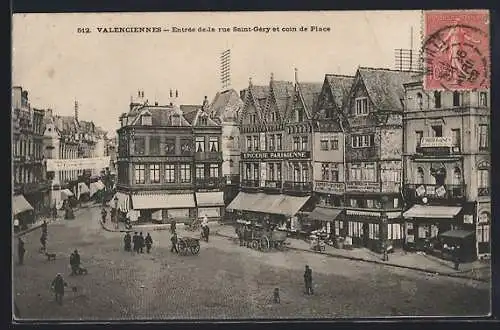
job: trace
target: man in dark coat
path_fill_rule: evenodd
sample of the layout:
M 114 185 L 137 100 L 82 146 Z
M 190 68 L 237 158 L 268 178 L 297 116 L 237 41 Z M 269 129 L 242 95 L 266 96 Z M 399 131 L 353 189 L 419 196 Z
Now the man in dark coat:
M 304 279 L 304 280 L 306 292 L 304 292 L 308 295 L 312 295 L 313 294 L 312 281 L 312 272 L 311 268 L 307 265 L 305 266 Z
M 42 233 L 40 240 L 41 246 L 40 251 L 42 252 L 46 252 L 46 245 L 47 239 L 47 235 L 46 233 Z
M 171 222 L 170 229 L 172 235 L 175 231 L 176 233 L 176 223 L 175 219 L 172 219 Z
M 150 253 L 151 248 L 153 243 L 152 236 L 151 238 L 150 233 L 147 233 L 147 235 L 145 239 L 146 250 L 148 254 L 149 253 Z
M 18 243 L 18 252 L 19 264 L 22 265 L 24 261 L 25 248 L 24 247 L 24 242 L 19 236 Z
M 46 221 L 44 220 L 41 226 L 42 231 L 42 235 L 43 234 L 47 235 L 48 230 L 48 226 Z
M 145 240 L 142 232 L 140 232 L 140 234 L 138 238 L 139 245 L 138 247 L 139 253 L 143 253 L 143 249 L 145 244 Z
M 177 254 L 178 253 L 177 244 L 177 235 L 175 231 L 174 231 L 171 238 L 172 245 L 171 250 L 171 252 L 174 252 L 174 250 Z
M 138 237 L 139 237 L 137 232 L 135 232 L 132 239 L 133 245 L 133 250 L 134 252 L 138 252 Z
M 78 275 L 78 274 L 80 267 L 80 256 L 77 250 L 75 249 L 73 253 L 71 254 L 70 259 L 70 264 L 72 271 L 71 275 Z
M 55 295 L 56 302 L 62 305 L 64 293 L 64 289 L 67 285 L 62 276 L 59 272 L 55 278 L 52 282 L 51 286 L 54 291 Z
M 131 241 L 132 239 L 129 232 L 128 231 L 125 235 L 124 240 L 124 248 L 127 252 L 131 251 Z
M 454 269 L 458 271 L 459 270 L 460 260 L 460 249 L 461 249 L 460 245 L 457 245 L 453 250 L 452 254 L 454 265 Z
M 103 223 L 106 223 L 107 212 L 105 208 L 103 207 L 101 212 L 102 220 Z

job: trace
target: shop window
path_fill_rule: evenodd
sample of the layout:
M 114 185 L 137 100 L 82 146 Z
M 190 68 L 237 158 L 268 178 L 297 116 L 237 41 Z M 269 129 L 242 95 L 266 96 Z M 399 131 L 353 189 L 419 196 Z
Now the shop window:
M 322 178 L 321 176 L 322 181 L 329 181 L 329 164 L 327 163 L 323 163 L 321 164 L 321 168 Z
M 210 164 L 209 167 L 209 176 L 212 178 L 218 178 L 219 176 L 219 165 L 217 164 Z
M 394 224 L 388 224 L 388 234 L 387 238 L 390 240 L 401 240 L 403 237 L 403 226 L 400 224 L 396 223 Z
M 343 230 L 344 226 L 344 222 L 339 220 L 335 220 L 334 227 L 335 225 L 335 234 L 336 236 L 340 236 L 342 234 L 341 231 Z
M 348 221 L 348 235 L 352 237 L 361 237 L 363 233 L 363 223 L 359 222 L 350 221 L 349 223 Z
M 248 181 L 249 180 L 253 177 L 252 176 L 251 164 L 247 164 L 249 163 L 245 164 L 245 177 Z
M 204 179 L 205 177 L 205 169 L 204 164 L 196 164 L 195 171 L 195 175 L 196 179 Z
M 328 140 L 320 140 L 320 150 L 325 151 L 329 150 L 328 149 Z
M 279 164 L 276 164 L 276 179 L 277 181 L 281 181 L 282 180 L 281 167 L 282 166 L 281 163 L 277 163 Z
M 298 164 L 294 164 L 293 167 L 293 181 L 296 182 L 300 182 L 301 177 L 300 168 Z
M 478 243 L 489 243 L 490 241 L 490 214 L 487 212 L 482 212 L 479 216 L 478 220 L 477 231 L 477 239 Z
M 369 239 L 378 239 L 379 237 L 379 224 L 375 224 L 371 223 L 369 225 L 369 231 L 368 236 L 369 234 Z
M 253 164 L 253 180 L 259 180 L 260 176 L 259 169 L 259 164 Z
M 274 181 L 275 179 L 275 167 L 273 163 L 269 163 L 268 166 L 268 177 L 270 181 Z
M 307 164 L 303 164 L 302 169 L 301 181 L 299 182 L 309 182 L 309 169 Z

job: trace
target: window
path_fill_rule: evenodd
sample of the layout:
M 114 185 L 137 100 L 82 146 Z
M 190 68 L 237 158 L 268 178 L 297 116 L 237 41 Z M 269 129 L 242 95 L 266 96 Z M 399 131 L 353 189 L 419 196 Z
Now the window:
M 259 164 L 253 164 L 253 179 L 255 180 L 259 180 L 260 177 L 259 172 Z
M 348 235 L 352 237 L 361 237 L 361 236 L 363 233 L 363 223 L 361 222 L 348 221 Z
M 294 138 L 293 136 L 293 150 L 300 150 L 300 137 L 295 136 Z
M 421 93 L 419 91 L 417 94 L 417 105 L 416 103 L 417 109 L 422 110 L 423 106 L 423 97 Z
M 418 184 L 424 184 L 424 172 L 422 168 L 420 167 L 418 167 L 416 172 L 415 183 Z
M 350 206 L 356 208 L 358 207 L 358 200 L 356 199 L 350 199 Z
M 490 185 L 489 170 L 487 169 L 479 169 L 477 173 L 478 173 L 478 187 L 481 188 L 488 188 Z
M 145 165 L 135 165 L 134 171 L 135 177 L 135 184 L 144 184 L 145 182 Z
M 458 91 L 454 91 L 453 94 L 453 106 L 460 106 L 460 93 Z
M 373 134 L 371 135 L 356 135 L 352 136 L 352 147 L 355 148 L 371 147 L 374 143 L 374 136 Z
M 191 165 L 189 164 L 181 164 L 180 167 L 180 182 L 183 183 L 187 183 L 191 182 Z
M 322 181 L 329 181 L 329 165 L 328 163 L 325 163 L 321 164 Z
M 256 122 L 256 114 L 250 114 L 250 122 L 251 124 L 255 124 Z
M 460 168 L 456 167 L 455 167 L 453 171 L 452 184 L 455 185 L 460 185 L 462 180 L 462 177 Z
M 150 166 L 150 182 L 153 183 L 160 183 L 160 165 L 158 164 L 153 164 L 151 165 Z
M 190 155 L 192 151 L 192 140 L 190 139 L 181 139 L 180 143 L 181 149 L 181 154 L 184 155 Z
M 393 208 L 398 208 L 399 206 L 399 198 L 394 198 L 393 201 Z
M 415 137 L 416 149 L 419 148 L 420 148 L 422 139 L 423 137 L 423 131 L 415 131 Z
M 328 140 L 320 140 L 320 150 L 325 151 L 329 150 L 328 149 Z
M 488 125 L 482 124 L 480 125 L 479 126 L 479 149 L 487 149 L 489 146 L 489 138 Z
M 487 107 L 488 105 L 488 99 L 487 92 L 480 92 L 479 97 L 479 106 Z
M 203 136 L 199 136 L 195 138 L 195 151 L 198 152 L 204 152 L 205 150 L 205 138 Z
M 293 181 L 296 182 L 300 182 L 301 178 L 300 168 L 298 164 L 294 164 L 293 167 Z
M 331 168 L 331 181 L 334 182 L 339 182 L 339 171 L 337 165 L 333 164 Z
M 366 202 L 366 207 L 369 208 L 373 208 L 374 206 L 374 200 L 372 199 L 367 199 Z
M 166 164 L 165 167 L 165 182 L 168 183 L 174 183 L 175 181 L 175 165 L 173 164 Z
M 442 137 L 443 135 L 442 131 L 442 127 L 441 125 L 437 125 L 435 126 L 431 126 L 432 130 L 433 137 Z
M 308 137 L 306 136 L 302 136 L 302 149 L 300 150 L 304 151 L 308 150 Z
M 259 146 L 259 136 L 254 136 L 253 139 L 253 145 L 254 151 L 258 151 L 260 149 Z
M 375 165 L 372 163 L 368 163 L 370 164 L 366 164 L 364 169 L 363 172 L 363 181 L 376 181 L 375 174 Z
M 281 170 L 281 164 L 279 163 L 277 164 L 276 165 L 276 179 L 277 181 L 281 181 L 282 177 Z
M 251 173 L 252 175 L 251 168 L 251 164 L 245 164 L 245 177 L 248 181 L 249 180 L 251 179 Z
M 274 181 L 275 179 L 274 173 L 275 173 L 274 165 L 275 164 L 272 163 L 268 164 L 268 174 L 269 180 Z
M 477 242 L 480 243 L 489 243 L 490 239 L 489 237 L 490 235 L 490 225 L 488 224 L 478 224 L 477 229 Z
M 160 137 L 156 136 L 152 136 L 150 137 L 149 150 L 149 154 L 152 155 L 159 155 L 160 153 Z
M 135 154 L 144 155 L 145 153 L 145 138 L 143 137 L 135 137 L 134 140 Z
M 435 91 L 434 94 L 434 108 L 441 108 L 441 92 L 437 91 Z
M 302 182 L 309 182 L 309 169 L 307 164 L 303 164 L 302 169 L 301 183 Z
M 209 137 L 209 148 L 210 152 L 218 152 L 219 150 L 219 148 L 218 137 Z
M 151 114 L 147 113 L 144 113 L 141 117 L 141 125 L 146 126 L 151 126 L 152 124 L 152 118 Z
M 331 143 L 331 150 L 338 150 L 339 148 L 339 143 L 338 139 L 334 139 L 330 141 Z
M 205 171 L 204 164 L 196 164 L 195 169 L 195 175 L 196 179 L 204 179 L 205 177 Z
M 269 135 L 268 138 L 268 150 L 270 151 L 274 151 L 274 135 Z
M 403 238 L 403 226 L 400 224 L 396 223 L 394 224 L 388 224 L 388 237 L 386 237 L 390 240 L 399 240 Z
M 281 134 L 277 134 L 276 137 L 276 150 L 282 150 L 282 136 Z
M 219 176 L 219 165 L 217 164 L 210 164 L 209 169 L 209 176 L 212 178 L 218 178 Z
M 401 170 L 395 169 L 382 169 L 381 172 L 381 180 L 384 182 L 393 182 L 397 183 L 401 181 Z
M 248 136 L 246 138 L 246 143 L 247 151 L 252 151 L 252 137 Z
M 379 237 L 379 224 L 376 224 L 370 223 L 368 228 L 369 230 L 369 234 L 368 232 L 369 239 L 378 239 Z
M 355 110 L 355 114 L 358 115 L 364 115 L 368 114 L 368 99 L 364 97 L 362 98 L 357 98 L 355 101 L 356 108 Z
M 350 174 L 350 181 L 361 181 L 361 165 L 359 164 L 353 164 L 351 165 Z

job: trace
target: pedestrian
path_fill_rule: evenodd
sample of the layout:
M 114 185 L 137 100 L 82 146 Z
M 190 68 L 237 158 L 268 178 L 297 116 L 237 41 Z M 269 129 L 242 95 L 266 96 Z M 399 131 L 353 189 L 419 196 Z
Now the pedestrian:
M 145 239 L 146 249 L 146 250 L 149 255 L 153 242 L 153 241 L 150 235 L 150 233 L 147 233 L 147 235 Z
M 145 240 L 142 232 L 141 231 L 138 239 L 139 244 L 138 249 L 139 249 L 139 253 L 143 253 L 143 249 L 145 244 Z
M 48 226 L 46 221 L 44 220 L 41 226 L 42 231 L 42 235 L 43 234 L 47 235 L 48 230 Z
M 55 294 L 55 298 L 57 303 L 61 305 L 62 305 L 64 293 L 64 289 L 67 285 L 62 276 L 59 272 L 55 278 L 52 282 L 51 287 Z
M 305 294 L 310 295 L 314 294 L 313 293 L 312 282 L 312 272 L 311 268 L 307 265 L 305 267 L 304 277 L 305 289 L 306 290 Z
M 204 238 L 207 243 L 209 240 L 209 234 L 210 230 L 208 225 L 206 225 L 202 227 L 203 235 Z
M 133 246 L 133 250 L 134 252 L 138 252 L 138 232 L 135 232 L 132 239 Z
M 40 251 L 41 252 L 45 253 L 47 251 L 46 248 L 47 236 L 46 232 L 43 232 L 40 239 L 41 246 Z
M 105 208 L 103 207 L 101 212 L 102 220 L 103 223 L 106 223 L 107 212 Z
M 176 233 L 176 223 L 175 219 L 172 219 L 171 222 L 170 229 L 172 235 L 175 231 Z
M 177 247 L 177 233 L 174 231 L 171 238 L 172 245 L 171 250 L 171 252 L 174 252 L 179 253 Z
M 454 265 L 454 269 L 458 271 L 459 270 L 460 260 L 460 249 L 461 249 L 460 245 L 457 245 L 453 251 L 453 257 Z
M 79 274 L 80 266 L 80 256 L 77 250 L 75 249 L 73 253 L 70 256 L 70 265 L 72 270 L 71 275 L 77 275 Z
M 25 250 L 24 245 L 24 241 L 19 236 L 18 243 L 18 251 L 19 265 L 23 265 L 24 259 Z
M 132 239 L 129 232 L 128 231 L 125 235 L 124 240 L 124 248 L 126 252 L 131 251 L 131 241 Z

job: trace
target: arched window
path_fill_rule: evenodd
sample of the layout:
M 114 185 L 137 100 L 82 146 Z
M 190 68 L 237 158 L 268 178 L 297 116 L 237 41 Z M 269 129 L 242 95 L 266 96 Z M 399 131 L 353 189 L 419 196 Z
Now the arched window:
M 417 95 L 417 105 L 416 103 L 417 109 L 418 109 L 422 110 L 423 104 L 423 98 L 422 93 L 418 92 Z
M 418 167 L 416 173 L 415 183 L 418 184 L 423 184 L 424 182 L 424 172 L 422 168 L 420 167 Z
M 452 184 L 455 185 L 460 185 L 462 181 L 462 176 L 460 168 L 456 167 L 455 167 L 453 171 Z

